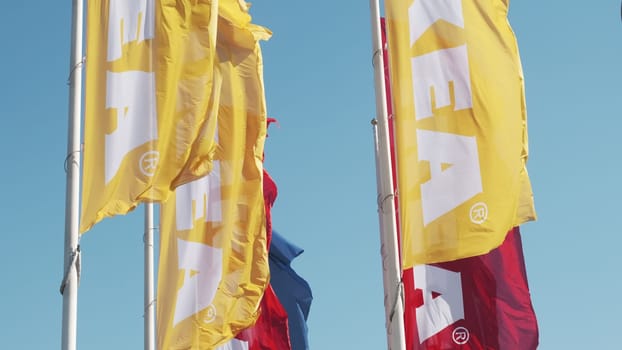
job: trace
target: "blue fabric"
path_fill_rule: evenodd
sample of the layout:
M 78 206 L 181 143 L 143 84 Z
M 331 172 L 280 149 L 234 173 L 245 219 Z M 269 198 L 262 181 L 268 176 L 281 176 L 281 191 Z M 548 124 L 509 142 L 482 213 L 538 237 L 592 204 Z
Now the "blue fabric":
M 278 298 L 288 315 L 288 323 L 292 350 L 308 350 L 309 348 L 307 335 L 308 331 L 306 323 L 308 317 L 312 299 L 312 293 L 309 284 L 294 271 L 290 265 L 292 260 L 301 254 L 304 250 L 292 244 L 279 234 L 273 230 L 269 256 L 269 260 L 271 276 L 271 285 Z

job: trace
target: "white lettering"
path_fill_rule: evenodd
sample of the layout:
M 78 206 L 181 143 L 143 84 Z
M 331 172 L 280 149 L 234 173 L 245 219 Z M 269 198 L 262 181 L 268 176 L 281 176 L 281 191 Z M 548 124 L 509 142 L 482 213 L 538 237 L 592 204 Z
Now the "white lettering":
M 176 226 L 177 230 L 188 230 L 194 228 L 194 221 L 201 218 L 205 218 L 205 222 L 218 222 L 222 221 L 221 193 L 220 161 L 214 161 L 213 168 L 208 175 L 192 182 L 179 186 L 176 191 Z M 193 202 L 195 207 L 194 211 L 192 210 Z
M 230 341 L 216 348 L 216 350 L 249 350 L 249 346 L 248 342 L 234 338 Z
M 415 111 L 416 121 L 433 116 L 431 91 L 433 87 L 435 95 L 435 107 L 439 108 L 451 105 L 449 83 L 453 81 L 453 86 L 455 102 L 454 110 L 472 108 L 472 99 L 469 68 L 466 45 L 453 48 L 440 50 L 412 58 L 412 75 Z
M 185 270 L 184 282 L 177 294 L 173 325 L 174 326 L 188 317 L 197 313 L 211 305 L 216 294 L 217 288 L 222 276 L 222 249 L 216 248 L 197 242 L 190 242 L 178 239 L 178 261 L 180 270 Z
M 106 184 L 116 175 L 123 159 L 130 151 L 147 142 L 157 139 L 157 120 L 155 112 L 155 98 L 154 73 L 138 71 L 128 71 L 120 73 L 107 72 L 106 93 L 106 108 L 116 109 L 117 127 L 115 131 L 105 137 L 105 180 Z
M 464 319 L 464 309 L 461 280 L 461 274 L 459 273 L 428 265 L 418 265 L 414 267 L 414 289 L 422 289 L 423 299 L 423 305 L 416 309 L 416 320 L 420 343 L 433 336 L 452 324 L 459 320 Z M 433 293 L 441 294 L 434 297 Z
M 416 130 L 417 140 L 418 156 L 420 160 L 429 161 L 431 179 L 421 185 L 421 195 L 424 226 L 441 216 L 447 213 L 482 191 L 482 185 L 477 144 L 476 138 L 440 132 L 424 130 Z
M 108 38 L 107 60 L 110 62 L 118 59 L 122 57 L 122 47 L 129 42 L 134 41 L 141 41 L 154 38 L 154 7 L 153 0 L 110 0 L 109 7 L 109 15 Z
M 441 19 L 460 27 L 464 28 L 464 20 L 462 14 L 462 4 L 461 0 L 417 0 L 409 7 L 410 35 L 410 45 L 412 46 L 430 26 Z

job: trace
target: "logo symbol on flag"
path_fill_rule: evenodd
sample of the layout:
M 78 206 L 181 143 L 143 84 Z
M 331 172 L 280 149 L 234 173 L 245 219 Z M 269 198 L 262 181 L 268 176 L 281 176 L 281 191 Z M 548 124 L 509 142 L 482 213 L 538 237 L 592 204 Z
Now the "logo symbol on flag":
M 159 152 L 155 151 L 149 151 L 144 153 L 141 157 L 139 162 L 140 170 L 144 175 L 149 176 L 154 176 L 159 159 Z
M 481 224 L 485 222 L 487 218 L 488 214 L 488 208 L 486 204 L 482 202 L 478 202 L 473 205 L 470 210 L 470 220 L 475 224 Z
M 462 345 L 468 342 L 469 338 L 469 332 L 466 328 L 462 327 L 457 327 L 452 333 L 452 338 L 455 343 L 459 345 Z

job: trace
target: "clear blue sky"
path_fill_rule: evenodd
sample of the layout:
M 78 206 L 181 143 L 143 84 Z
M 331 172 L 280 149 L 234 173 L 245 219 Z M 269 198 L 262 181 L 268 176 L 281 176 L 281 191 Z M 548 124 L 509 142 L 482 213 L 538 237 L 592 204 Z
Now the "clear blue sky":
M 280 187 L 273 213 L 274 228 L 307 251 L 293 265 L 311 284 L 315 296 L 308 324 L 311 349 L 385 349 L 384 316 L 371 119 L 375 112 L 368 1 L 319 0 L 312 2 L 255 1 L 252 10 L 255 22 L 273 29 L 274 37 L 263 45 L 266 93 L 269 115 L 278 118 L 280 125 L 271 127 L 266 150 L 266 167 Z M 622 285 L 620 270 L 622 266 L 620 217 L 622 128 L 620 110 L 622 71 L 622 29 L 619 0 L 579 1 L 513 0 L 509 16 L 518 40 L 525 72 L 531 157 L 528 166 L 533 184 L 539 221 L 523 226 L 524 251 L 533 302 L 540 326 L 540 349 L 610 349 L 619 346 Z M 66 148 L 71 1 L 7 1 L 0 12 L 0 31 L 3 35 L 0 57 L 0 150 L 2 191 L 0 249 L 0 347 L 7 349 L 60 349 L 62 298 L 58 290 L 62 278 L 65 181 L 63 166 Z M 142 212 L 141 208 L 127 216 L 107 219 L 82 238 L 83 272 L 79 293 L 78 344 L 79 349 L 143 349 L 143 277 Z

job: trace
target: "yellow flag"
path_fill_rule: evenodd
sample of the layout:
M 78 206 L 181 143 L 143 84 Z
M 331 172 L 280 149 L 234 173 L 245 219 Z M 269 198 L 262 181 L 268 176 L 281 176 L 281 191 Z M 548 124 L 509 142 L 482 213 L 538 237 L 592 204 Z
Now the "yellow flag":
M 527 135 L 522 72 L 515 38 L 507 19 L 508 5 L 506 0 L 441 1 L 431 0 L 386 0 L 386 9 L 395 123 L 403 267 L 458 259 L 483 254 L 500 245 L 510 228 L 535 218 L 532 193 L 526 169 L 527 153 Z
M 218 99 L 217 128 L 217 144 L 211 169 L 208 175 L 178 187 L 172 197 L 161 206 L 161 233 L 157 309 L 158 348 L 163 350 L 174 349 L 212 349 L 234 337 L 238 332 L 252 325 L 258 316 L 259 305 L 269 278 L 264 205 L 262 190 L 262 158 L 266 129 L 266 112 L 263 85 L 263 69 L 260 49 L 256 38 L 268 36 L 269 31 L 249 23 L 245 26 L 239 26 L 232 31 L 240 35 L 227 36 L 218 34 L 215 94 L 211 98 Z M 231 22 L 224 16 L 219 19 L 219 27 L 241 22 Z M 246 7 L 237 7 L 238 15 L 246 15 Z M 251 37 L 253 46 L 247 45 Z M 241 36 L 242 42 L 235 40 Z
M 191 148 L 202 127 L 213 136 L 215 122 L 207 123 L 208 106 L 212 92 L 218 5 L 218 0 L 133 0 L 96 0 L 88 2 L 86 90 L 82 212 L 80 228 L 82 233 L 104 217 L 127 213 L 141 201 L 158 201 L 167 199 L 173 186 L 183 183 L 178 178 L 189 157 Z M 208 162 L 215 146 L 213 142 L 205 147 L 207 154 L 197 155 Z M 196 175 L 205 175 L 209 164 L 195 170 Z

